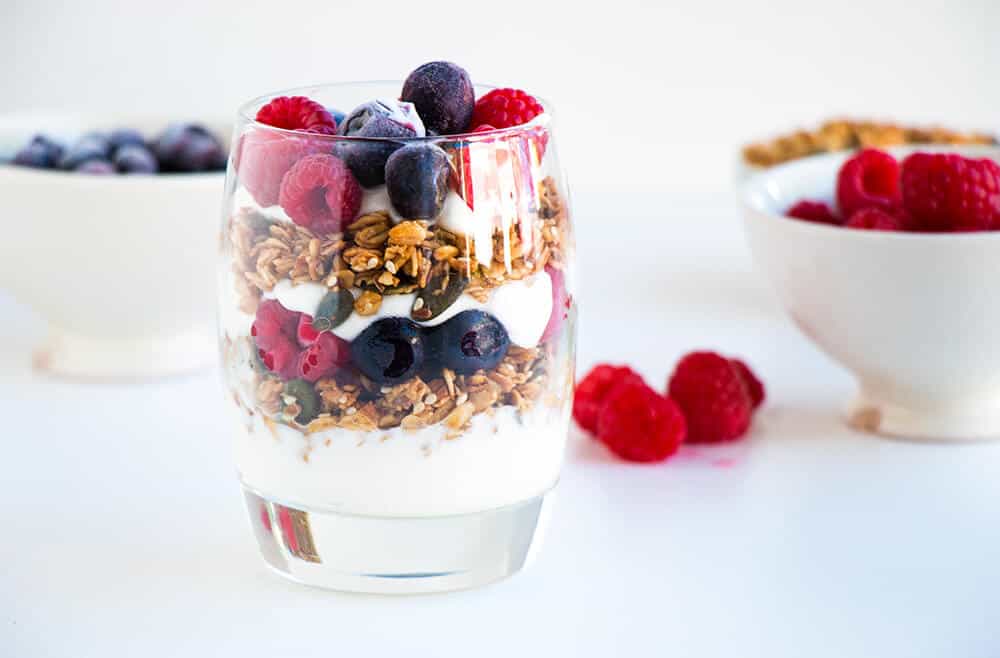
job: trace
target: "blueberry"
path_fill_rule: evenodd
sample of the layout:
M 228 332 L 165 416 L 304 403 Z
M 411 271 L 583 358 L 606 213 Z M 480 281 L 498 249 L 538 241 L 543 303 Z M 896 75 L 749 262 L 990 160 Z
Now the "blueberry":
M 42 135 L 36 135 L 27 145 L 16 154 L 13 160 L 13 164 L 38 168 L 55 168 L 62 157 L 64 150 L 60 144 Z
M 74 168 L 74 172 L 97 175 L 102 175 L 115 174 L 116 170 L 110 161 L 103 159 L 90 159 L 81 163 Z
M 59 161 L 59 168 L 66 170 L 78 170 L 80 165 L 89 160 L 109 160 L 111 153 L 111 148 L 106 136 L 99 133 L 90 133 L 83 136 L 71 145 Z
M 372 138 L 372 141 L 341 140 L 335 145 L 334 152 L 345 161 L 361 185 L 368 188 L 385 183 L 385 164 L 390 155 L 403 144 L 391 140 L 402 140 L 425 135 L 424 127 L 412 104 L 395 101 L 376 100 L 360 105 L 339 123 L 338 134 L 351 137 Z
M 425 64 L 411 72 L 404 83 L 400 99 L 414 104 L 428 131 L 438 135 L 444 135 L 464 133 L 469 129 L 475 101 L 474 92 L 469 75 L 464 69 L 450 62 L 437 61 Z
M 135 129 L 118 129 L 111 132 L 108 136 L 108 141 L 112 151 L 115 152 L 119 149 L 127 145 L 145 146 L 145 140 L 142 134 Z
M 398 149 L 389 158 L 385 167 L 385 176 L 388 195 L 393 206 L 398 214 L 407 219 L 425 219 L 432 220 L 440 214 L 449 188 L 450 161 L 444 150 L 434 144 L 424 143 L 413 143 Z
M 114 154 L 113 162 L 117 170 L 122 173 L 153 174 L 158 171 L 158 163 L 152 152 L 143 145 L 130 143 L 117 148 Z
M 177 123 L 170 126 L 152 143 L 152 150 L 158 161 L 160 170 L 166 172 L 191 172 L 215 170 L 224 168 L 226 161 L 225 149 L 215 136 L 201 125 Z
M 379 320 L 371 324 L 351 342 L 351 354 L 354 365 L 368 378 L 380 384 L 385 383 L 395 384 L 406 380 L 416 375 L 421 369 L 424 359 L 424 345 L 421 330 L 416 324 L 405 318 L 392 317 Z
M 364 103 L 356 108 L 348 115 L 338 122 L 338 134 L 345 136 L 360 136 L 360 132 L 373 117 L 384 117 L 412 130 L 415 136 L 421 137 L 426 134 L 425 127 L 415 107 L 412 103 L 393 100 L 378 99 Z M 370 134 L 366 136 L 374 137 L 379 135 Z
M 505 356 L 510 345 L 509 337 L 505 328 L 494 316 L 478 310 L 466 310 L 432 329 L 427 339 L 427 350 L 430 358 L 435 360 L 443 367 L 448 368 L 460 374 L 471 374 L 481 369 L 488 370 L 495 368 Z

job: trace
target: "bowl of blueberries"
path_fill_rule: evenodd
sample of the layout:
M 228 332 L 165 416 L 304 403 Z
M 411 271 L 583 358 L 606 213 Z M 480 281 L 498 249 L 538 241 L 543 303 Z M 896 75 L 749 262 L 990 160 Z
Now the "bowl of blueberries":
M 7 236 L 0 244 L 0 288 L 37 312 L 48 324 L 47 336 L 40 336 L 33 363 L 37 369 L 75 377 L 134 378 L 188 371 L 211 364 L 216 357 L 214 285 L 217 222 L 227 160 L 229 125 L 224 122 L 175 122 L 146 118 L 116 118 L 113 122 L 85 116 L 32 114 L 0 116 L 0 211 L 5 219 Z

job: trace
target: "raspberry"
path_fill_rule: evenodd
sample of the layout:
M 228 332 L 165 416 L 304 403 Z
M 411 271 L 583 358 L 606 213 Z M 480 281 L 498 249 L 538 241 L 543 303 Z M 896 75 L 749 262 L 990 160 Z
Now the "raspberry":
M 294 222 L 318 234 L 334 233 L 340 231 L 342 226 L 354 219 L 360 208 L 362 193 L 360 185 L 344 162 L 334 155 L 318 153 L 306 156 L 294 164 L 282 180 L 279 197 L 280 205 Z
M 736 370 L 745 386 L 751 401 L 752 409 L 757 409 L 763 402 L 766 396 L 764 385 L 760 380 L 753 372 L 746 363 L 739 359 L 730 359 L 731 364 Z
M 259 109 L 256 115 L 256 120 L 261 123 L 286 130 L 297 130 L 330 135 L 336 134 L 336 121 L 326 108 L 320 104 L 304 96 L 282 96 L 275 98 Z
M 878 149 L 865 149 L 844 163 L 839 172 L 837 180 L 836 197 L 843 217 L 850 217 L 859 209 L 871 207 L 879 208 L 888 212 L 900 205 L 900 167 L 894 157 Z
M 264 207 L 272 206 L 278 204 L 282 179 L 288 170 L 302 157 L 325 150 L 327 145 L 320 139 L 297 135 L 273 133 L 261 130 L 245 134 L 241 137 L 234 155 L 234 166 L 240 181 L 246 187 L 257 203 Z
M 903 205 L 912 218 L 916 229 L 928 231 L 970 231 L 1000 228 L 1000 165 L 989 159 L 970 159 L 954 154 L 913 153 L 902 162 Z
M 505 128 L 526 123 L 544 111 L 542 105 L 533 97 L 523 91 L 510 88 L 493 89 L 475 102 L 471 125 L 480 126 L 487 124 L 495 128 Z
M 628 380 L 617 386 L 608 394 L 599 416 L 597 430 L 598 438 L 614 453 L 625 460 L 639 462 L 651 462 L 662 461 L 675 453 L 683 442 L 686 434 L 685 418 L 674 401 L 660 395 L 637 378 Z
M 579 426 L 586 431 L 593 433 L 597 431 L 598 419 L 602 407 L 608 394 L 619 385 L 632 381 L 642 383 L 642 378 L 630 368 L 625 366 L 614 366 L 606 364 L 598 364 L 584 378 L 577 383 L 574 396 L 573 415 Z
M 277 300 L 262 300 L 257 309 L 255 319 L 251 327 L 251 334 L 259 348 L 269 349 L 281 339 L 291 339 L 295 337 L 301 313 L 285 309 Z
M 895 214 L 891 214 L 877 208 L 865 208 L 855 212 L 845 224 L 845 227 L 850 228 L 868 230 L 895 231 L 905 231 L 903 218 Z
M 788 209 L 786 216 L 812 222 L 835 225 L 839 225 L 841 221 L 827 204 L 823 202 L 807 200 L 801 200 Z
M 292 379 L 296 376 L 299 353 L 298 345 L 284 335 L 273 341 L 268 348 L 259 347 L 258 352 L 261 360 L 267 369 L 276 374 L 284 381 Z
M 750 424 L 752 408 L 751 397 L 736 367 L 726 358 L 712 352 L 692 352 L 681 359 L 668 383 L 668 395 L 677 403 L 684 413 L 688 428 L 688 441 L 696 443 L 712 443 L 736 439 L 746 432 Z
M 299 344 L 302 348 L 306 348 L 313 344 L 319 336 L 319 332 L 312 326 L 312 316 L 303 313 L 300 317 L 298 322 L 296 336 Z
M 314 383 L 322 378 L 332 376 L 344 365 L 350 360 L 350 344 L 330 332 L 323 332 L 318 335 L 315 341 L 299 354 L 297 365 L 297 376 L 309 382 Z

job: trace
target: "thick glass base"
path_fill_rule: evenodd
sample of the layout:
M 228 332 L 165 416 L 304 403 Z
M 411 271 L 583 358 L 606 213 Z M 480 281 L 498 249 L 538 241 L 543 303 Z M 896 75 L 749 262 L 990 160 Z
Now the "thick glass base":
M 505 578 L 526 566 L 540 543 L 552 503 L 552 492 L 509 506 L 479 513 L 432 517 L 388 517 L 354 516 L 329 511 L 288 506 L 243 486 L 252 526 L 262 555 L 269 566 L 289 579 L 307 585 L 344 591 L 391 594 L 429 593 L 471 588 Z

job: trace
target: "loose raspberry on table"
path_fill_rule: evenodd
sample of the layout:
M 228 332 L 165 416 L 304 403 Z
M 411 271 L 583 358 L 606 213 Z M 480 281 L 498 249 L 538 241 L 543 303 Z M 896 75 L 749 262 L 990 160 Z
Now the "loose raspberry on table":
M 487 124 L 497 129 L 515 126 L 526 123 L 538 115 L 544 112 L 543 106 L 532 96 L 521 90 L 509 88 L 501 88 L 492 90 L 477 100 L 474 107 L 471 125 L 478 127 Z
M 902 162 L 902 174 L 903 206 L 912 218 L 915 229 L 926 231 L 970 231 L 1000 229 L 1000 166 L 994 160 L 965 158 L 957 154 L 931 153 L 913 153 Z
M 637 462 L 654 462 L 661 461 L 674 454 L 685 440 L 686 430 L 686 421 L 680 409 L 674 401 L 657 393 L 636 377 L 622 382 L 608 393 L 599 415 L 597 426 L 597 437 L 614 453 L 625 460 Z
M 836 189 L 837 202 L 843 217 L 848 218 L 860 209 L 874 207 L 890 212 L 901 204 L 900 185 L 900 165 L 892 155 L 876 149 L 865 149 L 845 162 L 838 173 Z
M 329 332 L 318 333 L 314 342 L 301 352 L 298 359 L 297 368 L 297 376 L 313 384 L 323 377 L 331 377 L 342 367 L 350 361 L 350 343 Z
M 752 409 L 756 410 L 764 402 L 766 395 L 765 388 L 763 383 L 749 367 L 745 362 L 739 359 L 734 358 L 729 360 L 742 380 L 750 397 Z
M 278 205 L 282 179 L 289 169 L 301 158 L 313 153 L 319 153 L 329 149 L 329 144 L 319 138 L 306 135 L 281 134 L 258 130 L 244 134 L 239 140 L 234 155 L 234 166 L 238 177 L 257 203 L 264 207 Z
M 318 153 L 306 156 L 294 164 L 282 180 L 279 198 L 280 205 L 294 222 L 318 234 L 338 233 L 344 224 L 351 222 L 357 215 L 360 209 L 362 194 L 361 186 L 345 163 L 334 155 Z
M 337 131 L 336 121 L 327 109 L 323 105 L 304 96 L 283 96 L 275 98 L 259 109 L 256 115 L 256 120 L 261 123 L 286 130 L 299 130 L 321 134 L 334 135 Z
M 574 396 L 573 411 L 574 418 L 581 428 L 592 433 L 596 433 L 598 424 L 598 418 L 607 396 L 613 389 L 622 384 L 632 381 L 642 382 L 642 377 L 626 366 L 615 366 L 607 364 L 599 364 L 590 370 L 586 376 L 577 383 Z
M 668 383 L 668 394 L 682 410 L 687 421 L 687 440 L 693 443 L 712 443 L 733 440 L 745 434 L 750 424 L 753 406 L 750 394 L 738 370 L 729 359 L 713 352 L 692 352 L 681 359 Z
M 801 200 L 788 209 L 785 216 L 812 222 L 834 225 L 839 225 L 841 221 L 827 204 L 819 201 L 805 200 Z
M 867 230 L 894 231 L 901 231 L 905 230 L 905 226 L 903 218 L 898 214 L 891 214 L 877 208 L 865 208 L 855 212 L 848 220 L 844 226 L 848 228 Z

